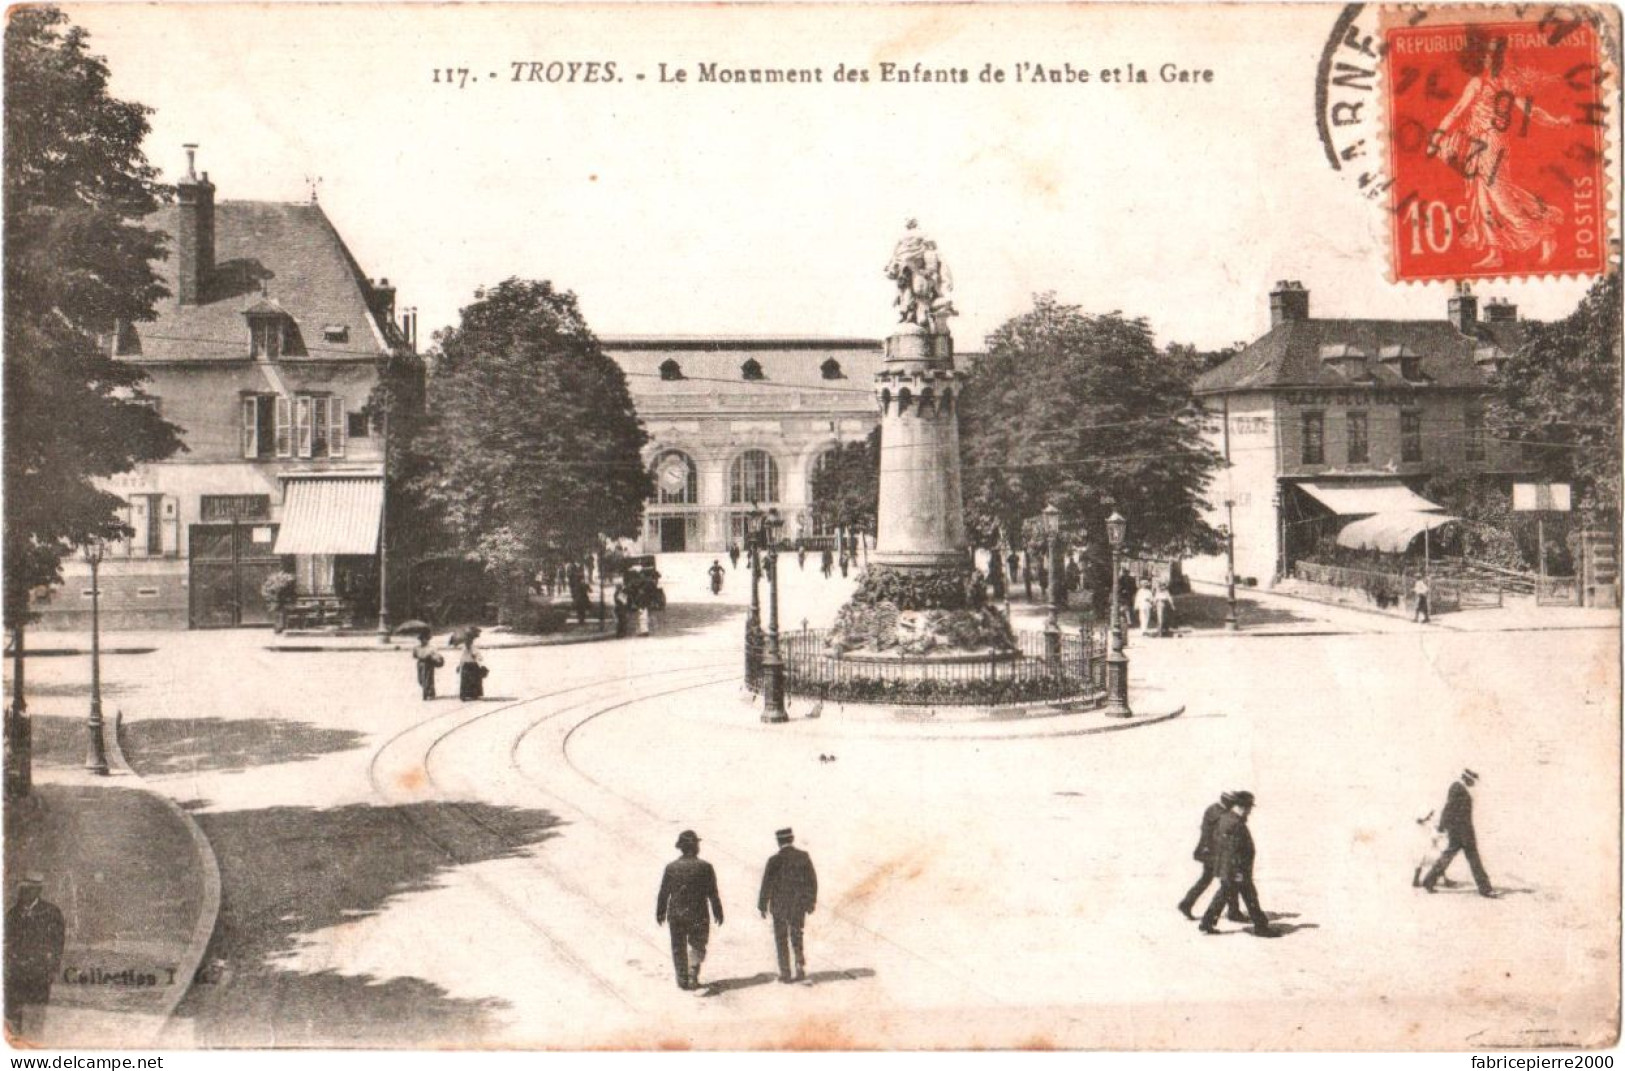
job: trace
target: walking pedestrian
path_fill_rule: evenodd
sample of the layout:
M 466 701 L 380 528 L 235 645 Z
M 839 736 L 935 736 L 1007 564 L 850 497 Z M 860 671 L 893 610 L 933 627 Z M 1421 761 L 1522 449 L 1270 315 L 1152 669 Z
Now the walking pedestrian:
M 848 578 L 851 559 L 844 549 L 839 558 L 839 568 L 843 579 Z
M 739 543 L 735 541 L 730 543 L 728 554 L 730 558 L 732 567 L 737 569 L 741 554 Z
M 38 1043 L 41 1037 L 53 981 L 58 976 L 65 940 L 65 925 L 61 910 L 43 898 L 44 878 L 39 873 L 27 873 L 19 883 L 16 899 L 5 915 L 4 982 L 4 1016 L 6 1025 L 12 1036 Z
M 419 641 L 412 653 L 415 662 L 417 678 L 424 701 L 436 699 L 435 673 L 437 668 L 444 664 L 444 657 L 431 646 L 431 632 L 426 628 L 419 632 Z
M 465 701 L 484 698 L 484 680 L 488 674 L 488 670 L 478 652 L 474 651 L 474 643 L 480 633 L 479 629 L 470 627 L 464 634 L 463 649 L 458 665 L 459 679 L 459 699 Z
M 804 570 L 807 555 L 807 551 L 804 543 L 798 541 L 797 548 L 797 557 L 798 569 Z
M 1252 792 L 1238 791 L 1233 794 L 1230 807 L 1220 816 L 1215 828 L 1216 864 L 1220 887 L 1211 900 L 1200 921 L 1199 930 L 1206 935 L 1218 933 L 1215 925 L 1225 905 L 1239 898 L 1252 922 L 1252 932 L 1259 937 L 1274 937 L 1279 935 L 1260 906 L 1253 876 L 1256 851 L 1247 820 L 1256 802 Z
M 714 559 L 708 571 L 710 578 L 711 591 L 714 596 L 721 593 L 725 572 L 718 561 Z
M 1418 577 L 1413 586 L 1413 594 L 1415 605 L 1413 616 L 1413 622 L 1430 623 L 1430 587 L 1425 577 Z
M 1159 581 L 1156 585 L 1154 596 L 1156 604 L 1155 608 L 1158 626 L 1158 635 L 1164 637 L 1169 636 L 1175 626 L 1175 604 L 1171 592 L 1167 583 Z
M 1473 818 L 1473 802 L 1470 790 L 1478 781 L 1478 774 L 1470 769 L 1464 769 L 1459 779 L 1450 785 L 1444 807 L 1440 814 L 1437 829 L 1449 838 L 1445 849 L 1421 881 L 1421 886 L 1431 894 L 1458 852 L 1465 855 L 1479 894 L 1487 898 L 1494 898 L 1496 893 L 1482 863 L 1476 843 L 1476 833 Z
M 1005 560 L 1008 571 L 1008 579 L 1010 584 L 1015 584 L 1019 579 L 1019 570 L 1020 560 L 1016 551 L 1011 548 Z
M 1155 609 L 1154 599 L 1149 584 L 1142 582 L 1136 587 L 1132 597 L 1133 612 L 1139 619 L 1140 628 L 1143 636 L 1150 636 L 1152 632 L 1153 617 Z
M 1178 909 L 1185 917 L 1194 921 L 1196 917 L 1192 912 L 1194 906 L 1218 874 L 1216 847 L 1217 828 L 1221 818 L 1235 802 L 1235 795 L 1230 792 L 1223 792 L 1216 803 L 1210 804 L 1202 814 L 1198 843 L 1192 857 L 1202 864 L 1202 873 L 1197 881 L 1179 902 Z M 1228 920 L 1236 922 L 1250 921 L 1240 910 L 1238 898 L 1233 895 L 1225 904 Z
M 1117 580 L 1119 599 L 1121 610 L 1125 617 L 1129 619 L 1139 585 L 1126 567 L 1121 572 Z M 1125 620 L 1122 627 L 1125 637 L 1132 624 L 1132 620 Z M 1149 589 L 1149 581 L 1145 581 L 1145 586 Z M 1146 625 L 1142 619 L 1142 629 Z
M 821 571 L 823 576 L 826 580 L 832 577 L 834 566 L 834 557 L 832 549 L 825 547 L 821 553 Z
M 765 920 L 771 912 L 780 982 L 806 981 L 803 935 L 806 915 L 815 912 L 817 896 L 817 878 L 810 856 L 793 845 L 794 835 L 790 827 L 775 831 L 779 849 L 766 863 L 757 907 Z
M 623 583 L 617 583 L 613 591 L 612 600 L 615 623 L 615 637 L 624 638 L 627 634 L 630 609 L 629 599 Z
M 711 914 L 720 928 L 725 919 L 712 864 L 698 858 L 700 839 L 693 830 L 684 830 L 675 842 L 681 856 L 666 866 L 657 897 L 657 925 L 669 924 L 673 964 L 679 989 L 690 990 L 698 988 L 700 971 L 707 951 Z

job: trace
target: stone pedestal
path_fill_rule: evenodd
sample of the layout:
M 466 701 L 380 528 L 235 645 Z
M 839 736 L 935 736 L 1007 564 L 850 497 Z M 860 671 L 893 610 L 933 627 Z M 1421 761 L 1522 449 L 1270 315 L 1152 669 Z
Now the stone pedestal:
M 875 564 L 906 569 L 960 568 L 967 563 L 957 419 L 958 397 L 964 376 L 954 369 L 952 337 L 946 332 L 930 333 L 915 324 L 902 324 L 885 343 L 885 365 L 875 378 L 881 419 L 881 462 Z
M 968 655 L 989 664 L 1014 653 L 1016 645 L 1007 620 L 986 602 L 983 580 L 970 561 L 964 521 L 957 415 L 963 376 L 954 369 L 952 336 L 944 330 L 933 331 L 903 322 L 886 341 L 885 363 L 875 380 L 881 419 L 881 452 L 876 548 L 853 596 L 838 617 L 829 642 L 832 653 L 861 661 L 867 653 L 950 662 Z

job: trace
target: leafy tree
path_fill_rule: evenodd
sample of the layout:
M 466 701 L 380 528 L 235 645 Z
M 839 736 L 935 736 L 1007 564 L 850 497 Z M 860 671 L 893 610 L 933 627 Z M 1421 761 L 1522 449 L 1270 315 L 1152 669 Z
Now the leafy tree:
M 864 440 L 839 444 L 815 473 L 811 485 L 811 510 L 818 523 L 827 530 L 836 527 L 874 532 L 876 528 L 880 456 L 880 430 L 877 425 Z
M 128 534 L 118 517 L 123 501 L 94 482 L 181 449 L 180 431 L 143 400 L 144 371 L 112 357 L 107 340 L 120 322 L 150 319 L 164 289 L 150 262 L 165 255 L 165 236 L 139 224 L 169 196 L 141 151 L 150 109 L 108 96 L 106 62 L 87 51 L 87 35 L 56 8 L 20 6 L 10 11 L 5 33 L 4 202 L 4 617 L 20 652 L 30 589 L 59 581 L 61 562 L 76 544 Z
M 1004 323 L 987 338 L 987 353 L 972 370 L 962 398 L 961 421 L 968 522 L 980 532 L 1002 531 L 1014 537 L 1051 501 L 1057 506 L 1070 533 L 1090 547 L 1091 586 L 1098 596 L 1105 593 L 1110 554 L 1103 521 L 1116 508 L 1129 520 L 1130 543 L 1143 552 L 1172 555 L 1217 550 L 1219 536 L 1202 518 L 1204 489 L 1220 458 L 1204 442 L 1194 421 L 1184 418 L 1191 380 L 1203 364 L 1194 350 L 1159 352 L 1146 321 L 1116 313 L 1093 315 L 1040 293 L 1031 310 Z
M 451 533 L 463 548 L 483 561 L 498 583 L 508 615 L 523 610 L 530 578 L 541 564 L 578 559 L 600 548 L 603 540 L 636 536 L 652 483 L 639 455 L 647 437 L 638 419 L 621 369 L 606 356 L 580 313 L 575 296 L 546 282 L 511 278 L 490 289 L 477 291 L 474 302 L 461 310 L 459 325 L 437 334 L 428 397 L 429 420 L 416 445 L 428 468 L 419 484 L 426 502 L 442 512 Z
M 1576 503 L 1582 509 L 1616 518 L 1620 509 L 1621 284 L 1618 272 L 1599 278 L 1571 316 L 1551 324 L 1530 323 L 1527 342 L 1511 355 L 1497 376 L 1486 422 L 1496 433 L 1530 444 L 1527 455 L 1547 480 L 1574 483 Z

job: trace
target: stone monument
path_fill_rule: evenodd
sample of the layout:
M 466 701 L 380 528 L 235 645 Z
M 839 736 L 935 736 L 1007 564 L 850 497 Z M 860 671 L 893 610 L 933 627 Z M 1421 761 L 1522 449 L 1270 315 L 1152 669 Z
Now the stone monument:
M 935 245 L 910 218 L 884 273 L 896 284 L 897 323 L 885 343 L 885 362 L 875 381 L 882 426 L 876 549 L 851 601 L 840 612 L 829 644 L 835 653 L 856 656 L 990 657 L 1015 652 L 1015 642 L 1007 621 L 986 601 L 986 583 L 971 562 L 965 530 L 957 417 L 963 374 L 955 369 L 949 318 L 956 314 L 951 299 L 952 279 Z

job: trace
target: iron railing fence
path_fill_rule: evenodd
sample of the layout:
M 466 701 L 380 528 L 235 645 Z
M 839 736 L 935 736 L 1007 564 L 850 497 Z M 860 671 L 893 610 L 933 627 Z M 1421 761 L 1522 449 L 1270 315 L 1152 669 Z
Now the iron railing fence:
M 1413 590 L 1418 574 L 1367 570 L 1300 561 L 1294 564 L 1293 573 L 1295 578 L 1304 582 L 1361 592 L 1380 608 L 1409 608 L 1413 606 Z M 1502 592 L 1499 585 L 1467 582 L 1435 575 L 1428 578 L 1430 613 L 1457 611 L 1465 607 L 1498 607 L 1502 605 Z
M 828 649 L 829 629 L 808 629 L 785 633 L 779 639 L 787 693 L 821 700 L 886 703 L 901 705 L 982 705 L 993 706 L 1062 701 L 1104 701 L 1107 640 L 1104 623 L 1090 622 L 1081 629 L 1061 634 L 1058 657 L 1051 659 L 1046 635 L 1041 632 L 1018 632 L 1016 652 L 996 656 L 934 659 L 919 656 L 867 657 L 844 656 Z M 752 691 L 760 691 L 762 669 L 759 656 L 751 663 L 747 684 Z

